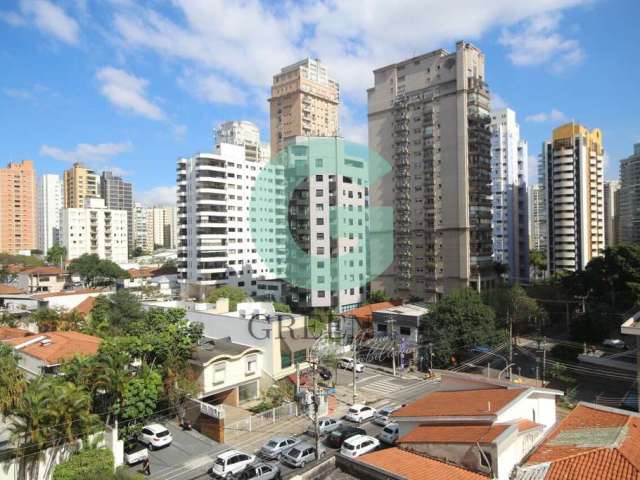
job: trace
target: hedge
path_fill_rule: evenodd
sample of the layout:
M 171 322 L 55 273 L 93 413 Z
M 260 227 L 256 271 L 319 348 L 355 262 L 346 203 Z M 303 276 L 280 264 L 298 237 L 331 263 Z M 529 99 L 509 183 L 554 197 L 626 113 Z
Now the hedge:
M 107 449 L 87 449 L 71 456 L 67 461 L 56 466 L 54 470 L 52 480 L 75 480 L 98 479 L 109 479 L 114 477 L 114 458 L 112 452 Z

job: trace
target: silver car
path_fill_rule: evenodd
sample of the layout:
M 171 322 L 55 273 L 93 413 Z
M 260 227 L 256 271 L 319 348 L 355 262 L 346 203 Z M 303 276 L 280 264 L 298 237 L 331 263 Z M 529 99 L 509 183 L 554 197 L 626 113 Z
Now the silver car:
M 373 423 L 378 425 L 383 426 L 390 422 L 390 415 L 395 411 L 399 409 L 400 407 L 396 405 L 387 405 L 382 408 L 377 410 L 376 414 L 374 416 Z
M 299 443 L 301 440 L 294 437 L 286 436 L 275 436 L 268 440 L 262 447 L 260 451 L 260 456 L 269 460 L 276 459 L 281 453 Z
M 284 452 L 279 458 L 281 462 L 295 468 L 299 467 L 302 468 L 307 464 L 316 460 L 316 451 L 315 447 L 309 443 L 304 442 L 293 447 Z M 326 451 L 327 450 L 320 446 L 318 453 L 319 458 L 325 457 Z
M 275 480 L 281 477 L 280 469 L 277 465 L 264 463 L 261 462 L 248 467 L 242 472 L 233 477 L 234 479 L 241 480 Z
M 342 420 L 337 420 L 327 417 L 323 417 L 318 420 L 318 432 L 320 437 L 327 434 L 338 428 L 342 424 Z M 316 434 L 315 425 L 312 423 L 308 428 L 306 433 L 310 436 L 315 437 Z

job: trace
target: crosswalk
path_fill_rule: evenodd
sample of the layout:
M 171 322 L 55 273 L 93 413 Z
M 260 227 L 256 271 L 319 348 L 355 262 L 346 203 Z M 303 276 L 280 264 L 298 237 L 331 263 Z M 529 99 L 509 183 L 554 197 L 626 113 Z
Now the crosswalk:
M 392 398 L 405 399 L 409 398 L 414 394 L 425 392 L 433 387 L 438 382 L 434 380 L 407 380 L 387 377 L 365 385 L 361 385 L 360 389 L 375 393 L 388 398 Z

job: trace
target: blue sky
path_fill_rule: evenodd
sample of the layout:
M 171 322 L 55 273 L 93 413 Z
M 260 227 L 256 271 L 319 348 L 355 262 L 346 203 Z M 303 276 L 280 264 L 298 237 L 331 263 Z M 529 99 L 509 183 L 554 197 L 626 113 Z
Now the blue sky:
M 271 77 L 281 67 L 307 55 L 321 57 L 341 85 L 343 102 L 341 124 L 344 137 L 366 143 L 366 88 L 372 86 L 372 69 L 438 48 L 453 49 L 456 39 L 468 39 L 486 53 L 487 78 L 496 104 L 515 108 L 531 156 L 537 157 L 541 142 L 549 136 L 553 127 L 572 119 L 603 130 L 607 153 L 606 178 L 617 178 L 619 160 L 630 154 L 633 142 L 640 142 L 640 59 L 637 29 L 640 22 L 640 3 L 636 0 L 476 0 L 328 1 L 280 2 L 201 0 L 176 0 L 168 2 L 65 0 L 6 0 L 0 3 L 0 120 L 2 127 L 0 162 L 34 159 L 38 173 L 61 172 L 75 160 L 82 160 L 100 170 L 108 168 L 124 174 L 134 185 L 138 198 L 148 203 L 172 201 L 176 157 L 212 149 L 214 126 L 226 119 L 248 119 L 260 125 L 265 142 L 268 138 L 268 89 Z

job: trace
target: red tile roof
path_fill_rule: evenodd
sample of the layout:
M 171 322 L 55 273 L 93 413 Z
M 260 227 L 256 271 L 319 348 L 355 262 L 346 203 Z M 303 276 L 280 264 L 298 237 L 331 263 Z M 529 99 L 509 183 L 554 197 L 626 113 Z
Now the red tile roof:
M 487 480 L 487 476 L 467 470 L 463 468 L 398 448 L 390 448 L 366 454 L 356 459 L 356 461 L 385 471 L 395 476 L 410 480 Z
M 50 365 L 55 365 L 60 363 L 64 360 L 78 355 L 83 356 L 90 356 L 96 354 L 102 341 L 101 338 L 72 331 L 62 331 L 58 332 L 49 332 L 39 335 L 45 337 L 51 342 L 43 345 L 40 341 L 22 348 L 18 351 L 43 361 Z M 4 342 L 15 347 L 25 342 L 25 338 L 13 338 Z
M 428 417 L 451 416 L 480 416 L 495 415 L 503 408 L 527 390 L 523 388 L 495 388 L 487 389 L 456 391 L 434 391 L 392 413 L 392 417 Z
M 527 419 L 523 419 L 518 421 L 517 426 L 518 424 L 518 430 L 521 432 L 530 430 L 536 428 L 543 428 L 545 427 L 541 424 L 537 423 Z
M 159 267 L 144 267 L 137 269 L 129 269 L 128 272 L 131 278 L 146 278 L 164 275 L 169 275 L 177 273 L 177 267 L 171 266 L 163 266 Z
M 92 310 L 95 303 L 97 297 L 88 297 L 81 302 L 73 309 L 74 311 L 81 315 L 85 315 L 89 314 Z
M 65 296 L 84 294 L 96 293 L 100 293 L 106 291 L 102 289 L 92 288 L 83 288 L 79 289 L 59 292 L 53 292 L 43 293 L 32 295 L 38 299 L 43 299 L 52 297 Z
M 394 302 L 386 301 L 373 304 L 370 304 L 350 310 L 344 312 L 340 314 L 343 317 L 355 317 L 361 327 L 369 326 L 372 322 L 373 311 L 374 312 L 397 306 L 401 302 Z
M 64 273 L 64 271 L 58 267 L 52 266 L 41 266 L 39 267 L 35 267 L 26 269 L 20 272 L 25 274 L 32 275 L 60 275 Z
M 425 425 L 419 426 L 399 439 L 399 443 L 462 443 L 460 444 L 490 443 L 495 440 L 498 436 L 508 429 L 510 425 L 506 424 L 495 424 L 493 425 L 445 425 L 439 426 Z
M 25 294 L 23 293 L 25 293 L 22 289 L 14 287 L 10 285 L 4 284 L 0 284 L 0 295 Z
M 544 477 L 538 477 L 550 480 L 640 480 L 640 417 L 623 411 L 593 405 L 579 404 L 568 416 L 563 419 L 526 461 L 526 467 L 549 462 L 550 466 Z
M 5 326 L 0 326 L 0 341 L 5 340 L 16 338 L 23 338 L 32 335 L 32 332 L 18 328 L 9 327 Z

